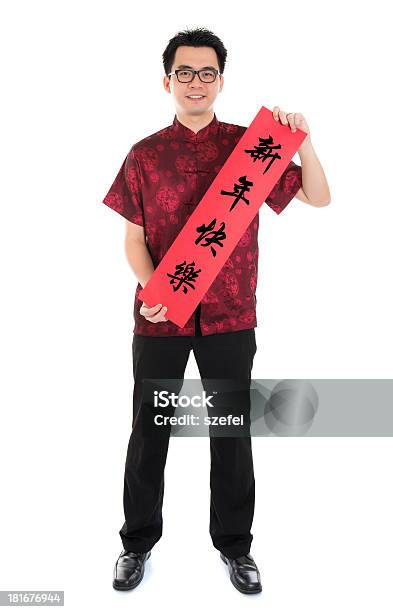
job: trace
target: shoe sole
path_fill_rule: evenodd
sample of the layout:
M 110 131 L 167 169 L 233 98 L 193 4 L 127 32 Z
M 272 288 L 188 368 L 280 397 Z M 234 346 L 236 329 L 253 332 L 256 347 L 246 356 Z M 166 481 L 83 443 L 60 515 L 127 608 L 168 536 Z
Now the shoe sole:
M 116 584 L 115 579 L 112 584 L 112 585 L 115 590 L 123 591 L 127 591 L 132 590 L 138 586 L 142 581 L 144 576 L 145 566 L 145 564 L 151 555 L 151 551 L 150 550 L 147 554 L 145 561 L 143 565 L 141 575 L 139 580 L 135 583 L 130 586 L 118 585 Z
M 229 570 L 230 578 L 230 580 L 233 585 L 237 590 L 243 594 L 256 594 L 262 592 L 262 587 L 258 588 L 260 589 L 250 590 L 243 589 L 238 585 L 237 585 L 233 579 L 233 575 L 230 570 Z M 220 556 L 223 561 L 228 567 L 229 568 L 226 558 L 223 556 L 221 552 L 220 551 Z

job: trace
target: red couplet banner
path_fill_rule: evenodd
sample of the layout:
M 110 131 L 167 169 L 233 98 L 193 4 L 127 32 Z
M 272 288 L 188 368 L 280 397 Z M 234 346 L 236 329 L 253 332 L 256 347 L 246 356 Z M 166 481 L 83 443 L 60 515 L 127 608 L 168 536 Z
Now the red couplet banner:
M 150 307 L 160 303 L 168 307 L 165 317 L 180 327 L 184 326 L 218 274 L 276 183 L 307 135 L 304 131 L 297 129 L 293 133 L 289 126 L 275 120 L 270 110 L 263 106 L 241 138 L 179 234 L 138 296 Z

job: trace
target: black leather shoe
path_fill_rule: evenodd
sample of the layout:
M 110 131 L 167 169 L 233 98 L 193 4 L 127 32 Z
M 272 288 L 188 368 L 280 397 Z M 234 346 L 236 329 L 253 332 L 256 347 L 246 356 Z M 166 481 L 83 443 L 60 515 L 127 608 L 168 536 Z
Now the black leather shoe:
M 114 569 L 113 588 L 120 590 L 130 590 L 139 585 L 143 578 L 145 565 L 146 560 L 150 557 L 151 553 L 150 551 L 143 553 L 137 553 L 123 550 L 117 561 Z
M 227 564 L 229 569 L 230 579 L 235 588 L 242 593 L 247 594 L 260 593 L 262 589 L 259 572 L 254 560 L 250 554 L 245 555 L 238 557 L 235 559 L 230 559 L 224 556 L 222 552 L 220 552 L 221 559 Z

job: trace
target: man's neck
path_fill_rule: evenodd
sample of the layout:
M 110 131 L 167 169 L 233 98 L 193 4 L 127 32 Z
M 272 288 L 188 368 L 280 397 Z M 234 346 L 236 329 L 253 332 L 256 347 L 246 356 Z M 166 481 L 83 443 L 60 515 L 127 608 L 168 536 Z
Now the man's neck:
M 214 116 L 214 110 L 206 112 L 202 115 L 195 116 L 189 115 L 182 113 L 176 113 L 178 121 L 194 132 L 196 133 L 205 127 L 213 120 Z

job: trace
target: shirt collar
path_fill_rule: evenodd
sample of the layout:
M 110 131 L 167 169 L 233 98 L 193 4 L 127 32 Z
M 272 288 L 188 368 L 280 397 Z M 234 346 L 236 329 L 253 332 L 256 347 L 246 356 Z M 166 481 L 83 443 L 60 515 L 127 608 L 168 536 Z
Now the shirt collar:
M 218 133 L 219 123 L 217 119 L 215 112 L 213 118 L 210 123 L 196 133 L 187 127 L 178 120 L 177 115 L 175 115 L 172 125 L 172 128 L 177 138 L 186 140 L 187 141 L 196 141 L 200 142 L 206 140 L 213 135 L 215 135 Z

